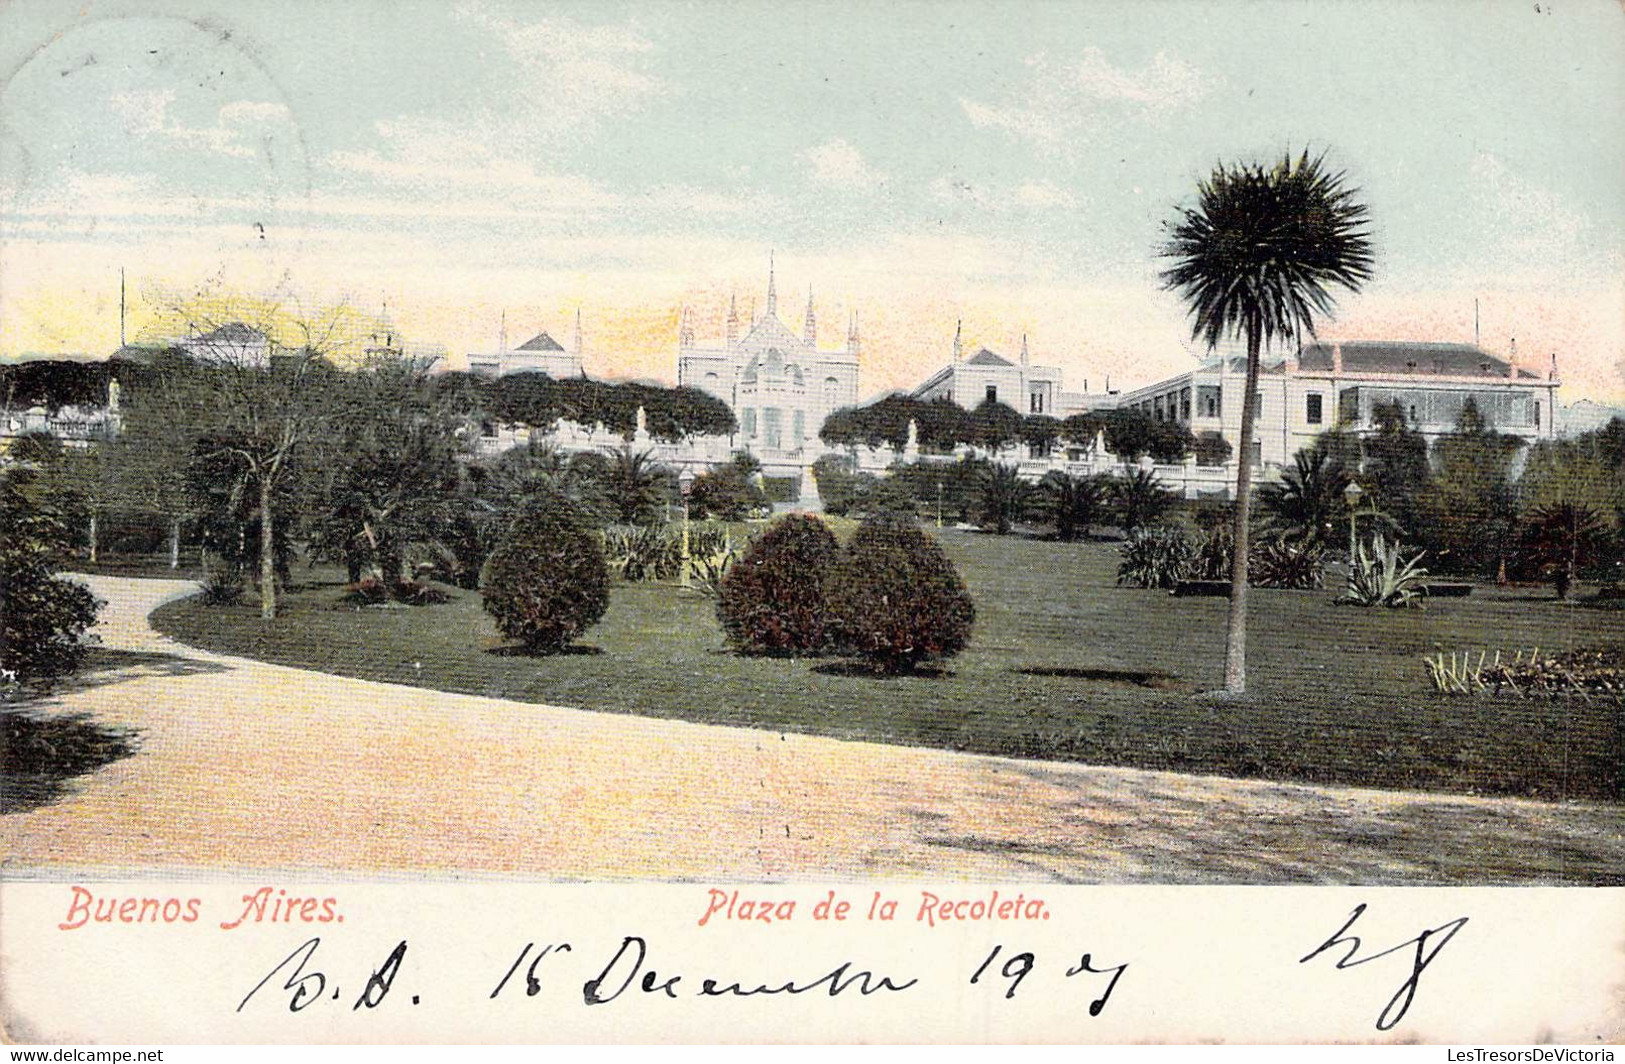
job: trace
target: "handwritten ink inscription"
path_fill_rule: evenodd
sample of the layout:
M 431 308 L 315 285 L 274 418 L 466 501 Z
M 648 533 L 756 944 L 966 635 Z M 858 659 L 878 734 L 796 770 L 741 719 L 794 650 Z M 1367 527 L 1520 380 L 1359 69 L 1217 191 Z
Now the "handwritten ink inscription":
M 691 939 L 679 946 L 645 933 L 607 933 L 602 945 L 529 940 L 491 971 L 491 981 L 468 989 L 487 1000 L 536 998 L 548 989 L 550 1005 L 598 1007 L 629 1000 L 804 997 L 854 999 L 928 994 L 954 1000 L 986 993 L 994 1003 L 1059 995 L 1097 1018 L 1128 988 L 1130 1008 L 1157 1005 L 1156 964 L 1103 955 L 1099 948 L 1047 933 L 1035 942 L 1020 941 L 1054 912 L 1046 900 L 1026 892 L 972 891 L 956 896 L 920 890 L 898 896 L 880 889 L 846 897 L 831 889 L 811 896 L 708 889 L 691 934 L 707 940 L 727 928 L 762 940 L 758 972 L 741 971 L 734 938 L 728 962 L 713 962 Z M 221 929 L 323 925 L 322 934 L 304 938 L 260 975 L 235 1008 L 240 1012 L 270 997 L 294 1014 L 326 1002 L 353 1011 L 379 1009 L 402 978 L 420 985 L 398 996 L 420 1004 L 422 986 L 436 981 L 438 958 L 426 958 L 402 937 L 387 955 L 361 960 L 343 955 L 349 944 L 334 938 L 345 919 L 338 898 L 266 886 L 246 892 L 221 914 L 196 897 L 108 897 L 74 885 L 59 929 L 82 937 L 90 928 L 137 924 Z M 1425 972 L 1469 921 L 1465 915 L 1425 929 L 1396 944 L 1366 945 L 1370 932 L 1354 933 L 1368 909 L 1361 902 L 1331 934 L 1297 959 L 1303 965 L 1328 955 L 1338 972 L 1389 960 L 1399 984 L 1376 1012 L 1375 1027 L 1382 1032 L 1396 1028 L 1417 1001 Z M 946 928 L 998 934 L 961 969 L 881 958 L 893 939 L 876 940 L 868 957 L 854 952 L 811 961 L 793 959 L 814 952 L 813 926 L 860 928 L 873 921 L 940 937 Z
M 1425 930 L 1413 938 L 1391 947 L 1362 957 L 1358 956 L 1363 946 L 1361 937 L 1347 933 L 1367 910 L 1364 903 L 1357 905 L 1343 926 L 1322 944 L 1301 959 L 1299 963 L 1306 963 L 1340 945 L 1347 945 L 1347 951 L 1336 962 L 1336 970 L 1343 970 L 1377 961 L 1413 946 L 1412 967 L 1408 976 L 1378 1015 L 1376 1026 L 1378 1030 L 1391 1030 L 1405 1015 L 1415 998 L 1422 974 L 1439 953 L 1468 922 L 1468 917 L 1460 917 L 1434 928 Z M 1437 943 L 1429 949 L 1430 941 Z

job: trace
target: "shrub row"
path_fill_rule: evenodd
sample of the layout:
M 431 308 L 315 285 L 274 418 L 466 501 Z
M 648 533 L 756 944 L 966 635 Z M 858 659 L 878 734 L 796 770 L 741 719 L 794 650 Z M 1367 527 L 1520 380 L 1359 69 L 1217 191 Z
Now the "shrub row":
M 967 645 L 975 618 L 974 606 L 964 584 L 939 544 L 913 524 L 885 518 L 862 524 L 843 551 L 822 521 L 808 515 L 789 515 L 772 525 L 725 574 L 719 588 L 718 615 L 730 644 L 739 653 L 774 655 L 851 654 L 865 658 L 883 672 L 911 672 L 924 662 L 952 657 Z

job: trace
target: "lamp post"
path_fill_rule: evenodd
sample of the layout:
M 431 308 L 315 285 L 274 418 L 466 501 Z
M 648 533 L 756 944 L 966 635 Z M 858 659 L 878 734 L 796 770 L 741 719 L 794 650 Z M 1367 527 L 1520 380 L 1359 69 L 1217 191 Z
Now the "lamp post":
M 1356 564 L 1357 554 L 1357 506 L 1364 493 L 1358 482 L 1351 480 L 1344 490 L 1344 498 L 1349 510 L 1350 529 L 1349 536 L 1349 565 L 1351 574 Z
M 682 506 L 682 522 L 680 556 L 680 574 L 679 579 L 680 587 L 686 589 L 690 587 L 690 515 L 691 495 L 694 477 L 691 468 L 685 468 L 679 478 L 679 489 Z

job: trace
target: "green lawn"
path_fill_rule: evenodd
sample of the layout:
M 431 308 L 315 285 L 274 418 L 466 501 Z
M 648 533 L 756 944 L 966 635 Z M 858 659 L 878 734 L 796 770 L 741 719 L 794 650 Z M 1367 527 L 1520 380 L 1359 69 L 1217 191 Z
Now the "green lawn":
M 1423 610 L 1371 610 L 1333 605 L 1336 592 L 1257 591 L 1251 596 L 1250 699 L 1237 703 L 1199 696 L 1221 685 L 1224 599 L 1172 599 L 1167 593 L 1114 587 L 1117 548 L 1110 544 L 1062 544 L 948 531 L 938 534 L 968 583 L 979 611 L 973 643 L 941 676 L 878 678 L 829 661 L 745 659 L 726 652 L 710 599 L 669 586 L 616 584 L 608 614 L 585 638 L 583 652 L 542 659 L 506 653 L 475 592 L 454 592 L 451 603 L 429 607 L 355 610 L 337 607 L 338 583 L 317 583 L 286 598 L 284 615 L 267 625 L 252 606 L 211 608 L 194 599 L 166 606 L 154 616 L 159 629 L 201 647 L 334 673 L 526 701 L 1015 756 L 1290 780 L 1536 797 L 1618 800 L 1625 796 L 1625 722 L 1620 705 L 1567 699 L 1446 697 L 1433 693 L 1420 658 L 1439 649 L 1561 649 L 1625 640 L 1625 613 L 1560 604 L 1546 590 L 1480 588 L 1468 599 L 1436 600 Z

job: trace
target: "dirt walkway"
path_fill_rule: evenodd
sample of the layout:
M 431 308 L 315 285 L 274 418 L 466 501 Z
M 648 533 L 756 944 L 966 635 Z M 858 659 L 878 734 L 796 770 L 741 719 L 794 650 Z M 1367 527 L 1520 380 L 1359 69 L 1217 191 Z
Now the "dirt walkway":
M 644 878 L 697 881 L 897 878 L 1194 883 L 1625 882 L 1625 809 L 1302 786 L 1021 761 L 589 712 L 394 686 L 212 655 L 160 637 L 145 621 L 157 604 L 193 590 L 188 583 L 98 577 L 88 581 L 108 603 L 100 629 L 106 666 L 39 708 L 139 730 L 140 751 L 79 781 L 56 804 L 0 818 L 7 875 L 49 875 L 90 868 L 326 870 L 347 873 L 510 874 L 541 879 Z

